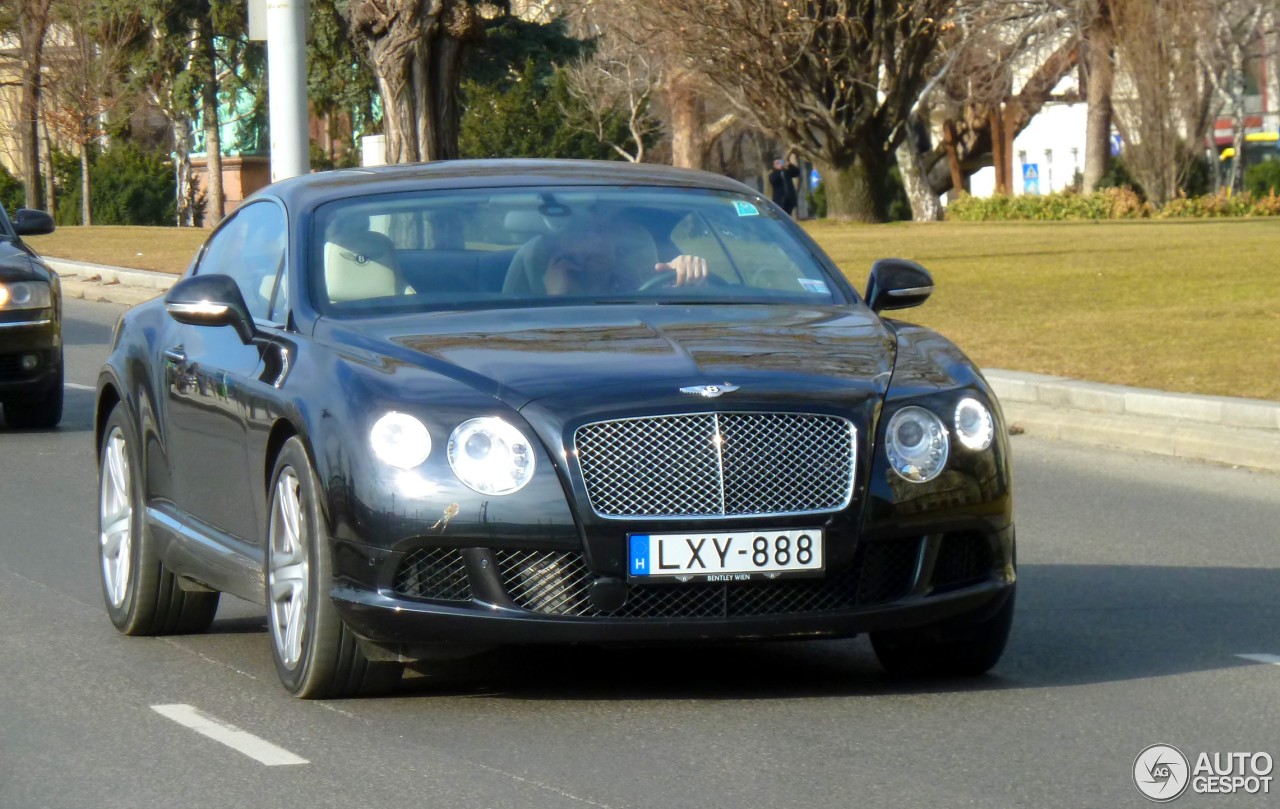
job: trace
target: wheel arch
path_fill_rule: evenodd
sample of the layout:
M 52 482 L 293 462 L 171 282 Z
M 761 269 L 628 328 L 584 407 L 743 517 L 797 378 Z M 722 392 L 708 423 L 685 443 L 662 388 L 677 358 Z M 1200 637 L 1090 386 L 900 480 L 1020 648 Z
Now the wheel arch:
M 122 401 L 122 397 L 113 382 L 106 382 L 98 392 L 95 413 L 94 435 L 95 443 L 95 456 L 100 455 L 103 438 L 107 421 L 115 407 Z

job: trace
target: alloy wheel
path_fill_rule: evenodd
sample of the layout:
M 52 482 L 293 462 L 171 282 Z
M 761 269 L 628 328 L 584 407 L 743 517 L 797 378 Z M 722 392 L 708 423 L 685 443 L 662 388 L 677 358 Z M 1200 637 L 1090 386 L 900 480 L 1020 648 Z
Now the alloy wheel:
M 281 663 L 287 668 L 294 669 L 302 657 L 309 591 L 309 563 L 303 523 L 300 483 L 292 467 L 285 467 L 279 474 L 273 495 L 269 532 L 268 571 L 268 589 L 272 639 Z
M 123 431 L 117 426 L 112 429 L 106 442 L 100 477 L 100 556 L 103 580 L 106 592 L 112 606 L 118 609 L 123 606 L 127 596 L 132 572 L 133 520 L 133 509 L 131 493 L 131 473 L 127 444 Z

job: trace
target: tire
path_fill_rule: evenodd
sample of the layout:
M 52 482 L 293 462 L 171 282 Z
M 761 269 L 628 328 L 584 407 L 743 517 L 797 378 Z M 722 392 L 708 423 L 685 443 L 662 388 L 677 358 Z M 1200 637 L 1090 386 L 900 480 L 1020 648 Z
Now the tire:
M 980 620 L 960 619 L 933 626 L 909 630 L 873 632 L 870 640 L 881 665 L 892 674 L 909 677 L 939 677 L 974 676 L 986 673 L 997 663 L 1004 651 L 1012 624 L 1016 592 L 1012 591 L 997 612 Z
M 64 385 L 64 373 L 60 354 L 56 382 L 34 399 L 7 400 L 4 406 L 5 419 L 9 427 L 22 430 L 41 429 L 53 429 L 60 423 L 63 411 Z
M 138 440 L 131 420 L 123 404 L 118 404 L 107 419 L 99 454 L 99 571 L 107 613 L 114 625 L 124 634 L 148 636 L 202 632 L 210 626 L 217 609 L 220 594 L 214 592 L 190 592 L 182 589 L 176 576 L 166 570 L 159 558 L 159 551 L 145 519 L 145 501 Z
M 295 436 L 284 443 L 272 472 L 266 548 L 268 631 L 272 653 L 281 683 L 290 694 L 301 699 L 325 699 L 375 695 L 392 690 L 402 675 L 403 664 L 369 661 L 362 652 L 354 634 L 343 623 L 328 594 L 332 583 L 332 567 L 318 480 L 302 441 Z

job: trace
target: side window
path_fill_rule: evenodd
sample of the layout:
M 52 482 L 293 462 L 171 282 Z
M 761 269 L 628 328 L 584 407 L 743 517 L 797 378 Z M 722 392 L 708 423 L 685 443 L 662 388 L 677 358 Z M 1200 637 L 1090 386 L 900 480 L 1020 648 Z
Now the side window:
M 250 312 L 255 319 L 268 320 L 273 312 L 271 305 L 277 278 L 284 263 L 287 228 L 283 212 L 275 203 L 263 201 L 243 207 L 234 213 L 232 220 L 225 224 L 212 239 L 196 272 L 200 274 L 220 273 L 232 277 L 239 287 Z M 273 311 L 281 314 L 285 309 L 277 304 Z

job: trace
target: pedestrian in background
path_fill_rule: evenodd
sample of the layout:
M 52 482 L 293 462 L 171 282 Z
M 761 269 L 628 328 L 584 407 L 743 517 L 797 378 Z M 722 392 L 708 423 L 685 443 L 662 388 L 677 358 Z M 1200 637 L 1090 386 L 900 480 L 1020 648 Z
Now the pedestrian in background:
M 789 164 L 781 158 L 773 160 L 773 169 L 768 176 L 772 192 L 772 201 L 779 206 L 790 216 L 796 207 L 797 203 L 797 191 L 794 181 L 799 175 L 799 167 L 793 164 Z

